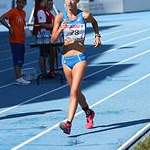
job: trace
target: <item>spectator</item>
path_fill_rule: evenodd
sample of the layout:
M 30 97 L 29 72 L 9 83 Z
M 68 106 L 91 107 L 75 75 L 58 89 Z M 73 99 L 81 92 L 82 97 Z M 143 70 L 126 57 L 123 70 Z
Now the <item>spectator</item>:
M 46 0 L 39 0 L 38 4 L 37 2 L 36 4 L 34 14 L 34 23 L 33 34 L 37 37 L 38 34 L 41 33 L 42 30 L 49 31 L 51 35 L 53 25 L 54 17 L 51 13 L 49 9 L 52 9 L 52 1 Z M 41 73 L 46 77 L 47 73 L 46 68 L 46 57 L 49 56 L 49 60 L 50 74 L 51 77 L 54 77 L 54 72 L 53 74 L 54 66 L 54 49 L 52 46 L 51 49 L 49 45 L 40 44 L 40 50 L 39 65 Z M 49 41 L 50 43 L 50 38 Z
M 46 7 L 45 5 L 46 10 L 47 22 L 49 26 L 47 27 L 49 28 L 51 33 L 52 33 L 53 25 L 54 21 L 54 17 L 52 13 L 51 12 L 53 8 L 53 0 L 48 0 L 47 3 Z M 55 52 L 55 47 L 51 47 L 49 58 L 49 64 L 50 70 L 49 74 L 52 78 L 53 77 L 55 76 L 54 67 L 54 62 L 56 54 L 55 55 L 56 50 Z
M 25 35 L 24 31 L 25 23 L 26 12 L 23 9 L 27 3 L 27 0 L 16 0 L 16 5 L 18 5 L 14 8 L 13 8 L 0 17 L 0 22 L 7 28 L 8 28 L 10 36 L 10 44 L 12 52 L 13 60 L 14 71 L 16 76 L 16 80 L 15 84 L 18 85 L 26 85 L 30 84 L 30 81 L 28 81 L 22 78 L 21 75 L 21 69 L 24 62 L 25 46 Z M 9 24 L 5 21 L 8 20 L 9 22 Z

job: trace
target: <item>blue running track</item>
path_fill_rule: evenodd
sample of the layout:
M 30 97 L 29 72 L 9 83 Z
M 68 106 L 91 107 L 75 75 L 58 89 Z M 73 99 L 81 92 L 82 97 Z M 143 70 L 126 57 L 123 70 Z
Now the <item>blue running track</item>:
M 14 77 L 12 65 L 12 58 L 9 44 L 8 43 L 8 33 L 3 31 L 3 27 L 0 26 L 0 108 L 0 150 L 86 150 L 116 150 L 140 130 L 150 123 L 150 91 L 150 67 L 149 63 L 150 57 L 150 23 L 148 18 L 150 18 L 150 12 L 141 12 L 139 13 L 133 13 L 95 16 L 98 22 L 101 35 L 102 45 L 100 48 L 94 48 L 93 43 L 94 34 L 91 26 L 89 24 L 88 26 L 86 42 L 86 48 L 89 63 L 84 77 L 82 89 L 90 105 L 96 113 L 94 125 L 94 128 L 89 130 L 85 129 L 85 116 L 80 107 L 79 106 L 73 123 L 71 135 L 67 136 L 58 128 L 59 122 L 64 120 L 67 115 L 69 99 L 69 89 L 68 85 L 65 81 L 61 84 L 58 76 L 52 80 L 42 81 L 40 85 L 36 85 L 36 81 L 32 81 L 32 84 L 27 86 L 14 86 Z M 38 48 L 30 48 L 31 39 L 27 39 L 26 46 L 25 64 L 23 68 L 29 68 L 34 67 L 39 73 L 38 64 Z

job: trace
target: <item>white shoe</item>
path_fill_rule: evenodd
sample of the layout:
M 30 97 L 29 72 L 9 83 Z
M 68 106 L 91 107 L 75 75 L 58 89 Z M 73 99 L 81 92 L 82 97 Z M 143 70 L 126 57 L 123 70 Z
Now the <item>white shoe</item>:
M 27 85 L 31 83 L 31 82 L 26 80 L 21 77 L 22 78 L 16 79 L 16 80 L 15 84 L 18 85 Z

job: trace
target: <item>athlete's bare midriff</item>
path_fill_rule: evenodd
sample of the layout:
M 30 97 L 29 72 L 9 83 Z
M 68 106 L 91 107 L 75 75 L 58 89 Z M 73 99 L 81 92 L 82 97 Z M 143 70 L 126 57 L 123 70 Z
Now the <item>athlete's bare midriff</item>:
M 70 56 L 85 52 L 85 50 L 84 41 L 65 41 L 64 44 L 63 51 L 63 55 L 66 56 Z

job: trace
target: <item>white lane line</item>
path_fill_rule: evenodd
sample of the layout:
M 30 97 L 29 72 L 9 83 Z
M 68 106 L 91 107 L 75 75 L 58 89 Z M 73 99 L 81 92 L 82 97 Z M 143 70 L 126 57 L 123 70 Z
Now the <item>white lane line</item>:
M 113 51 L 125 46 L 140 42 L 150 37 L 145 37 L 147 38 L 143 38 L 139 40 L 128 43 L 123 45 L 116 48 L 111 49 L 106 52 L 108 52 Z M 123 38 L 125 36 L 126 37 L 138 34 L 143 32 L 147 32 L 145 31 L 150 30 L 150 28 L 146 29 L 140 31 L 125 35 L 123 35 Z M 122 38 L 122 36 L 119 36 L 120 37 L 110 39 L 108 40 L 103 41 L 103 43 L 105 43 L 118 39 Z M 14 68 L 12 67 L 9 68 L 1 70 L 0 69 L 0 73 L 11 70 Z M 38 62 L 36 61 L 32 61 L 32 62 L 24 64 L 24 66 Z
M 124 29 L 120 29 L 120 30 L 109 32 L 102 34 L 102 36 L 106 36 L 117 33 L 119 32 L 119 33 L 123 30 L 124 32 Z M 3 50 L 5 51 L 0 51 L 0 54 L 4 53 L 8 53 L 9 52 L 10 53 L 12 51 L 8 50 Z M 8 47 L 4 46 L 7 48 L 9 47 L 8 44 L 7 45 Z M 130 29 L 125 29 L 128 31 Z M 150 26 L 146 27 L 149 28 L 149 27 Z M 88 33 L 87 36 L 89 35 Z M 27 46 L 26 47 L 27 49 Z M 30 47 L 30 46 L 29 45 L 29 47 Z M 1 48 L 1 47 L 0 46 L 0 48 Z M 27 51 L 27 53 L 28 53 L 28 52 Z
M 13 70 L 13 67 L 8 68 L 3 70 L 0 70 L 0 73 L 2 73 L 6 71 Z M 24 66 L 31 65 L 29 64 L 37 63 L 39 61 L 37 60 L 35 61 L 34 61 L 24 64 Z
M 22 105 L 32 101 L 36 99 L 44 96 L 51 93 L 61 89 L 68 86 L 68 84 L 64 84 L 66 85 L 60 86 L 60 87 L 50 91 L 37 96 L 37 97 L 32 98 L 19 104 L 12 107 L 10 107 L 1 111 L 0 110 L 0 114 L 4 113 L 8 111 L 16 108 L 21 106 Z M 150 53 L 150 49 L 148 50 L 133 56 L 118 63 L 117 63 L 112 66 L 110 66 L 99 71 L 97 71 L 91 74 L 86 76 L 86 77 L 83 78 L 86 79 L 97 74 L 109 69 L 121 64 L 133 59 L 134 59 L 140 56 L 144 55 L 148 53 Z
M 25 56 L 33 54 L 39 52 L 37 51 L 33 51 L 31 52 L 27 52 L 26 51 Z M 4 61 L 6 61 L 10 59 L 12 59 L 12 57 L 8 57 L 4 59 L 2 59 L 1 58 L 0 63 Z
M 145 37 L 147 38 L 142 38 L 142 39 L 131 42 L 120 46 L 116 48 L 111 49 L 105 52 L 111 52 L 123 47 L 127 46 L 141 42 L 146 40 L 150 39 L 150 37 Z M 0 73 L 11 70 L 14 68 L 12 67 L 2 70 L 0 70 Z M 38 60 L 34 61 L 24 64 L 24 66 L 28 65 L 39 62 L 37 61 Z M 94 55 L 93 55 L 87 58 L 90 59 L 99 55 L 101 54 L 99 53 Z M 106 42 L 108 41 L 103 41 Z
M 6 48 L 5 49 L 4 51 L 0 51 L 0 54 L 7 53 L 9 52 L 10 54 L 10 50 L 6 50 L 6 49 L 10 49 L 9 43 L 8 42 L 6 46 L 2 46 L 1 44 L 0 49 Z M 3 43 L 2 42 L 2 44 L 3 44 Z
M 108 36 L 108 35 L 115 34 L 115 33 L 120 33 L 123 29 L 121 29 L 116 31 L 108 32 L 108 33 L 104 33 L 104 34 L 102 34 L 102 36 Z M 8 57 L 8 58 L 2 59 L 0 60 L 1 63 L 2 61 L 6 61 L 13 58 L 12 57 Z M 25 55 L 36 53 L 35 52 L 26 52 Z M 7 51 L 3 51 L 3 53 L 5 53 L 8 52 L 8 50 Z M 2 54 L 2 52 L 0 52 L 0 54 Z M 88 38 L 86 38 L 86 41 Z M 126 29 L 128 31 L 128 29 Z M 36 52 L 38 52 L 37 50 Z M 87 34 L 88 35 L 88 34 Z M 90 36 L 91 37 L 91 36 Z M 9 51 L 10 52 L 10 51 Z
M 0 45 L 0 49 L 2 49 L 5 48 L 5 50 L 2 51 L 0 51 L 0 54 L 3 54 L 3 53 L 11 53 L 11 50 L 10 50 L 11 48 L 10 46 L 9 43 L 6 44 L 6 46 L 2 46 L 2 45 Z M 29 43 L 25 43 L 25 46 L 27 50 L 30 46 Z M 25 51 L 28 52 L 28 51 Z M 6 49 L 8 49 L 6 50 Z M 3 44 L 3 43 L 2 43 Z M 30 51 L 30 50 L 29 51 Z
M 0 110 L 0 114 L 1 114 L 8 111 L 16 108 L 22 105 L 32 101 L 39 98 L 54 92 L 63 88 L 67 86 L 68 86 L 68 84 L 64 84 L 66 85 L 61 86 L 58 88 L 54 89 L 50 91 L 39 95 L 30 99 L 28 99 L 28 100 L 21 103 L 17 105 L 10 107 L 8 107 L 8 108 L 1 111 Z
M 134 27 L 132 26 L 128 27 L 121 27 L 123 28 L 116 30 L 118 31 L 107 32 L 107 31 L 103 33 L 103 31 L 101 31 L 102 35 L 102 36 L 106 36 L 120 32 L 119 33 L 122 31 L 129 31 L 129 27 L 130 28 Z M 9 52 L 11 51 L 5 50 L 4 51 L 0 51 L 0 54 Z M 144 28 L 149 28 L 149 25 L 146 27 Z M 139 30 L 141 30 L 141 28 L 136 29 Z M 25 45 L 27 46 L 25 47 L 31 47 L 29 46 Z M 7 45 L 5 47 L 9 45 L 7 43 Z M 123 29 L 126 28 L 128 29 Z M 89 35 L 88 33 L 87 36 Z M 101 26 L 100 25 L 100 27 L 101 27 Z M 90 35 L 91 35 L 91 34 L 90 33 Z M 0 48 L 1 48 L 1 47 L 0 46 Z
M 6 84 L 2 86 L 0 86 L 0 89 L 3 89 L 4 88 L 15 84 L 15 82 L 11 82 L 13 83 Z
M 97 71 L 85 77 L 86 78 L 88 78 L 94 75 L 109 69 L 121 64 L 125 63 L 126 62 L 141 56 L 146 54 L 149 53 L 150 53 L 150 49 L 148 50 L 147 50 L 143 52 L 133 56 L 122 61 L 117 63 L 113 64 L 113 66 L 110 66 L 103 69 L 99 71 Z
M 94 107 L 107 100 L 110 98 L 111 98 L 116 95 L 122 92 L 136 84 L 145 79 L 149 77 L 150 75 L 150 73 L 148 73 L 148 74 L 137 80 L 136 80 L 133 82 L 124 87 L 119 90 L 115 92 L 100 100 L 96 103 L 91 106 L 90 107 L 90 108 Z M 31 138 L 25 141 L 11 149 L 12 150 L 17 150 L 22 147 L 37 139 L 47 133 L 51 131 L 55 128 L 59 126 L 59 121 L 58 123 L 42 132 Z M 79 116 L 82 112 L 83 114 L 83 111 L 79 111 L 81 112 L 76 113 L 75 117 Z
M 139 40 L 128 43 L 123 45 L 116 48 L 111 49 L 105 52 L 111 52 L 116 50 L 122 47 L 128 46 L 132 44 L 138 43 L 143 41 L 146 40 L 150 39 L 150 37 L 145 37 L 147 38 L 143 38 Z M 99 53 L 88 57 L 88 59 L 93 59 L 91 58 L 96 57 L 100 55 L 102 53 Z M 7 87 L 14 84 L 14 82 L 6 85 L 0 86 L 0 89 Z M 6 69 L 5 69 L 1 71 L 0 72 L 0 73 L 6 71 L 10 70 L 10 68 Z M 36 62 L 38 61 L 33 61 L 35 62 L 31 62 L 29 63 L 23 65 L 25 66 Z M 13 69 L 12 67 L 11 69 Z M 106 42 L 106 41 L 105 40 L 105 42 Z
M 124 35 L 114 38 L 113 38 L 109 40 L 106 41 L 108 42 L 122 38 L 135 35 L 145 32 L 149 30 L 150 30 L 150 28 L 149 28 L 136 32 Z
M 131 42 L 118 47 L 117 49 L 125 47 L 131 45 L 144 41 L 149 39 L 150 37 L 146 37 L 144 38 Z M 105 52 L 111 52 L 116 50 L 116 48 L 112 49 L 108 51 Z
M 119 47 L 111 49 L 105 52 L 111 52 L 116 50 L 122 47 L 128 46 L 132 44 L 138 43 L 143 41 L 146 40 L 150 39 L 150 37 L 147 37 L 142 39 L 129 43 L 125 44 Z M 6 85 L 0 86 L 0 89 L 7 87 L 14 84 L 14 82 Z M 92 59 L 92 58 L 97 56 L 101 54 L 99 53 L 88 57 L 88 59 Z M 32 64 L 30 63 L 26 64 L 24 65 L 27 65 Z M 38 61 L 34 61 L 34 63 L 36 62 Z M 1 74 L 1 70 L 0 72 Z M 5 68 L 5 70 L 6 70 L 6 69 Z
M 136 141 L 149 130 L 150 130 L 150 123 L 148 124 L 140 130 L 135 134 L 128 140 L 122 145 L 116 150 L 126 150 L 128 148 Z
M 120 30 L 109 32 L 103 34 L 102 32 L 101 34 L 102 38 L 103 36 L 107 36 L 117 33 L 121 33 L 121 31 L 124 31 L 124 29 L 121 29 Z M 89 42 L 86 40 L 90 40 L 94 38 L 93 35 L 94 34 L 87 34 L 86 39 L 85 37 L 85 42 Z M 129 29 L 125 29 L 127 32 L 128 30 Z M 149 27 L 148 26 L 148 28 L 149 28 Z M 136 33 L 136 32 L 135 31 L 135 33 Z
M 134 44 L 144 41 L 150 39 L 150 35 L 149 37 L 144 38 L 131 42 L 120 46 L 116 48 L 111 49 L 105 52 L 105 53 L 109 52 L 108 53 L 116 50 L 120 48 L 121 48 Z M 90 59 L 94 57 L 96 57 L 100 55 L 102 53 L 100 53 L 90 56 L 89 60 Z
M 103 43 L 112 41 L 120 39 L 125 37 L 132 36 L 145 32 L 148 32 L 146 31 L 150 30 L 150 28 L 146 28 L 146 29 L 139 31 L 128 34 L 122 35 L 123 36 L 118 36 L 114 38 L 108 39 L 110 40 L 102 41 L 102 43 Z M 94 39 L 93 38 L 92 36 L 88 36 L 86 40 Z M 103 34 L 102 37 L 104 36 Z M 87 42 L 89 41 L 85 41 Z

